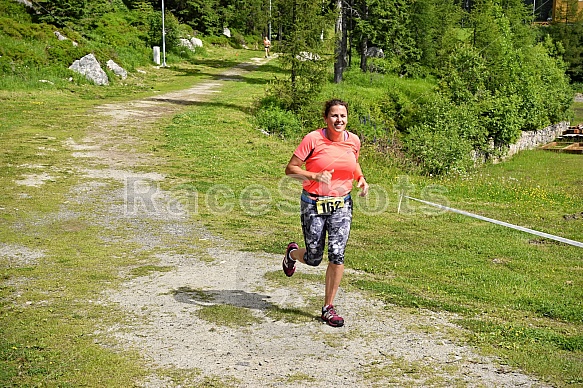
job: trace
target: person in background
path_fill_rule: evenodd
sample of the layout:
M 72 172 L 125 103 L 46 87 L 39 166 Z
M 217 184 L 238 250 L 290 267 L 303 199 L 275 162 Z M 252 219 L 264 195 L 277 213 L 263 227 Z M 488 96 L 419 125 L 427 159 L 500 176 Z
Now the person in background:
M 318 266 L 323 258 L 326 236 L 328 234 L 328 265 L 325 278 L 325 293 L 321 316 L 322 320 L 333 327 L 344 326 L 344 319 L 336 312 L 333 303 L 344 272 L 344 254 L 351 227 L 353 202 L 351 196 L 354 180 L 361 190 L 360 195 L 366 196 L 369 188 L 358 161 L 361 143 L 357 135 L 347 131 L 348 115 L 348 104 L 341 100 L 333 99 L 325 103 L 323 115 L 326 126 L 311 132 L 304 137 L 294 152 L 285 170 L 286 175 L 301 180 L 303 186 L 300 205 L 301 211 L 300 215 L 305 247 L 301 249 L 295 241 L 288 244 L 282 264 L 284 273 L 289 277 L 294 274 L 297 262 L 312 266 Z
M 270 56 L 270 49 L 271 43 L 267 36 L 265 36 L 263 40 L 263 44 L 265 49 L 265 56 L 266 58 Z

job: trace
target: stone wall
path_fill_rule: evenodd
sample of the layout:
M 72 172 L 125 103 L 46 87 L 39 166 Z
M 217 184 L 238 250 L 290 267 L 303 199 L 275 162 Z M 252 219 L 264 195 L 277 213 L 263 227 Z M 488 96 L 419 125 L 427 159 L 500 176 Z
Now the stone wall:
M 552 125 L 540 130 L 532 131 L 522 131 L 521 136 L 517 142 L 503 149 L 498 149 L 497 152 L 492 152 L 487 155 L 481 152 L 473 152 L 472 157 L 476 164 L 482 164 L 488 161 L 495 163 L 502 161 L 511 157 L 520 151 L 525 150 L 533 149 L 553 141 L 565 131 L 569 126 L 569 122 L 560 122 L 560 123 Z M 492 156 L 495 154 L 504 155 L 500 157 Z M 491 144 L 491 150 L 494 151 L 494 144 Z
M 519 140 L 514 144 L 510 145 L 506 155 L 506 157 L 510 157 L 520 151 L 525 150 L 533 149 L 553 141 L 565 131 L 569 126 L 569 122 L 560 122 L 562 123 L 555 124 L 540 130 L 532 131 L 523 131 Z

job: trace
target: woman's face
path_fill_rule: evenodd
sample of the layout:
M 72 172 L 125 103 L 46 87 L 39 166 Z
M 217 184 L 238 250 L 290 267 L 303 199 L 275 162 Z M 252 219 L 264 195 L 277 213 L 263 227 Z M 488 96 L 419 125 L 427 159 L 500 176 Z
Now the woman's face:
M 325 120 L 327 127 L 330 131 L 343 132 L 346 128 L 348 120 L 348 116 L 346 107 L 342 105 L 335 105 L 331 107 Z

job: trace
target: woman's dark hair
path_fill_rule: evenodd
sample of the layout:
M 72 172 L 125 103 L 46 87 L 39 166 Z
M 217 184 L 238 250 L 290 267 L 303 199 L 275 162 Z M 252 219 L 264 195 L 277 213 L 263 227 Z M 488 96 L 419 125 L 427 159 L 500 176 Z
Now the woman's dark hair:
M 327 117 L 331 108 L 334 106 L 340 105 L 345 107 L 348 114 L 348 103 L 342 100 L 338 99 L 331 99 L 325 103 L 323 115 L 324 118 L 328 118 Z

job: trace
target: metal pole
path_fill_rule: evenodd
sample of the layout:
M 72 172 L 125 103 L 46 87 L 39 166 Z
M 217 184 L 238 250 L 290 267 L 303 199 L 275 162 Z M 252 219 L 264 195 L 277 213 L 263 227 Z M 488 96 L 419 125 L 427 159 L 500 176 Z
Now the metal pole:
M 533 21 L 535 21 L 536 4 L 536 0 L 533 0 Z
M 164 0 L 162 0 L 162 40 L 163 58 L 163 62 L 162 67 L 166 67 L 166 60 L 165 41 L 165 15 Z

